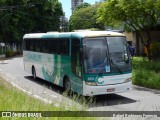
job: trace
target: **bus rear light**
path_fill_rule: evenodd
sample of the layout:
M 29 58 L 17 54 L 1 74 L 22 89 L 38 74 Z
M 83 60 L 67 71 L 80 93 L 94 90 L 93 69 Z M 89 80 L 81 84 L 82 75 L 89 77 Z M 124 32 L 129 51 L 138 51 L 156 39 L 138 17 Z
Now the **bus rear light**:
M 86 82 L 85 81 L 86 85 L 92 86 L 96 86 L 98 85 L 94 82 Z

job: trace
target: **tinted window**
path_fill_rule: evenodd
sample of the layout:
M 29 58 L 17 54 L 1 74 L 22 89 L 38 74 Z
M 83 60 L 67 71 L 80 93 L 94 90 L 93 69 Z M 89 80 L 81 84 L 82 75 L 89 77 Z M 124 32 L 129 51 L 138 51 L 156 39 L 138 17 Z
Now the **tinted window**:
M 71 54 L 72 54 L 71 58 L 71 62 L 72 66 L 71 65 L 72 69 L 72 72 L 78 76 L 81 77 L 81 67 L 80 62 L 81 64 L 80 59 L 80 40 L 78 39 L 72 39 L 72 49 L 71 47 L 72 51 Z
M 40 43 L 40 52 L 44 53 L 48 53 L 48 41 L 44 39 L 45 40 L 41 40 Z
M 30 42 L 32 42 L 30 50 L 31 48 L 31 51 L 36 51 L 36 40 L 35 39 Z
M 26 40 L 23 40 L 23 50 L 26 50 Z
M 30 39 L 26 40 L 26 50 L 29 51 L 30 49 L 30 40 L 28 40 Z
M 60 39 L 24 39 L 24 44 L 23 42 L 24 48 L 24 50 L 39 52 L 46 53 L 54 54 L 69 55 L 69 39 L 62 38 Z
M 52 54 L 54 53 L 55 54 L 59 53 L 58 52 L 58 40 L 56 39 L 52 39 L 48 40 L 48 52 Z
M 39 39 L 37 39 L 36 42 L 36 47 L 35 51 L 37 52 L 41 52 L 40 51 L 41 45 L 40 47 L 41 43 Z
M 60 49 L 59 53 L 63 55 L 69 55 L 69 39 L 60 39 L 59 42 L 59 51 Z

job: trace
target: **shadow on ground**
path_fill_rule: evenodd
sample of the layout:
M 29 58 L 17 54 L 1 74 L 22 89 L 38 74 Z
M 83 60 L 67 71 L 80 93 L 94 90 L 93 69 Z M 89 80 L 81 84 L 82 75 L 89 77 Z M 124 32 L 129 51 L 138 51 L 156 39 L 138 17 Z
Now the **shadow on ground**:
M 9 63 L 3 62 L 0 61 L 0 64 L 4 65 L 7 64 Z
M 95 107 L 110 106 L 124 104 L 128 104 L 137 102 L 137 101 L 120 95 L 116 94 L 99 95 L 91 97 L 85 97 L 81 95 L 79 95 L 76 93 L 72 93 L 72 95 L 70 95 L 66 96 L 70 99 L 74 100 L 74 101 L 79 103 L 82 104 L 83 104 L 85 100 L 85 102 L 89 108 Z M 40 85 L 45 87 L 53 91 L 58 93 L 59 94 L 63 95 L 64 91 L 63 88 L 46 81 L 42 79 L 38 78 L 36 79 L 38 80 L 35 80 L 31 77 L 33 76 L 25 76 L 25 78 Z
M 59 86 L 53 84 L 49 82 L 39 78 L 38 77 L 35 81 L 32 76 L 26 76 L 23 78 L 25 78 L 40 85 L 45 87 L 46 88 L 47 88 L 62 95 L 63 93 L 63 88 Z

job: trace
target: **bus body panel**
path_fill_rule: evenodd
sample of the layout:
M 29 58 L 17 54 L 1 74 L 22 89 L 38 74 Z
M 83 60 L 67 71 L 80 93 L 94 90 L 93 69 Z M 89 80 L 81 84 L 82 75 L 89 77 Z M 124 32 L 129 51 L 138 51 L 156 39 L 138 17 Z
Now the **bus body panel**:
M 90 96 L 104 94 L 109 94 L 116 93 L 125 92 L 131 90 L 132 81 L 131 83 L 131 81 L 127 82 L 125 82 L 125 80 L 132 77 L 132 73 L 128 73 L 130 74 L 126 74 L 118 75 L 110 76 L 110 80 L 112 80 L 113 81 L 111 85 L 111 83 L 108 79 L 107 80 L 108 76 L 104 76 L 105 85 L 101 85 L 93 86 L 86 85 L 85 80 L 83 83 L 83 95 L 86 96 Z M 122 82 L 117 83 L 117 82 L 113 82 L 116 81 L 118 80 Z M 100 83 L 101 78 L 99 81 Z M 122 81 L 123 78 L 123 83 Z M 108 86 L 107 84 L 108 81 Z M 114 84 L 115 83 L 117 84 Z
M 83 80 L 82 79 L 78 77 L 73 74 L 72 74 L 70 78 L 71 82 L 71 88 L 72 86 L 71 90 L 80 94 L 83 94 Z
M 91 75 L 87 75 L 89 74 L 84 75 L 85 77 L 84 76 L 84 81 L 91 82 L 96 82 L 96 83 L 98 86 L 111 85 L 123 83 L 127 80 L 125 79 L 128 79 L 132 77 L 132 73 L 131 72 L 127 72 L 125 73 L 121 74 L 123 73 L 108 74 L 110 73 L 106 74 L 98 75 L 99 74 Z
M 30 74 L 32 74 L 32 66 L 34 66 L 36 71 L 36 76 L 39 78 L 43 79 L 60 86 L 63 87 L 63 80 L 64 76 L 66 76 L 70 78 L 71 84 L 71 90 L 80 94 L 84 93 L 83 92 L 83 83 L 82 79 L 79 78 L 73 74 L 72 75 L 71 66 L 71 62 L 70 57 L 66 56 L 55 55 L 49 54 L 39 53 L 35 52 L 23 51 L 24 66 L 24 70 Z
M 83 82 L 83 95 L 86 96 L 101 95 L 106 94 L 110 94 L 117 93 L 126 92 L 130 90 L 131 90 L 132 81 L 131 83 L 131 81 L 126 83 L 120 84 L 111 85 L 105 86 L 89 86 L 84 83 L 86 82 Z M 107 91 L 108 89 L 108 93 Z
M 64 70 L 65 69 L 67 68 L 66 64 L 61 64 L 61 56 L 57 55 L 47 54 L 35 52 L 24 51 L 23 53 L 24 59 L 24 70 L 29 73 L 32 74 L 32 67 L 35 67 L 36 72 L 36 76 L 40 78 L 48 81 L 57 85 L 63 86 L 62 82 L 61 82 L 63 78 L 62 77 L 64 73 L 63 71 L 62 73 L 62 66 Z M 69 66 L 68 68 L 70 68 Z

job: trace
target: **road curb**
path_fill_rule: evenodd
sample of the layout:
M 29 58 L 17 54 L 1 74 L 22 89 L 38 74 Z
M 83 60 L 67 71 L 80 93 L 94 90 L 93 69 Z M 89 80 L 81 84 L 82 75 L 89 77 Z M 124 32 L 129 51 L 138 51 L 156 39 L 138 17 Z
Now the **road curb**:
M 149 91 L 155 94 L 160 94 L 160 90 L 148 88 L 140 86 L 134 85 L 132 85 L 133 90 L 145 91 Z

